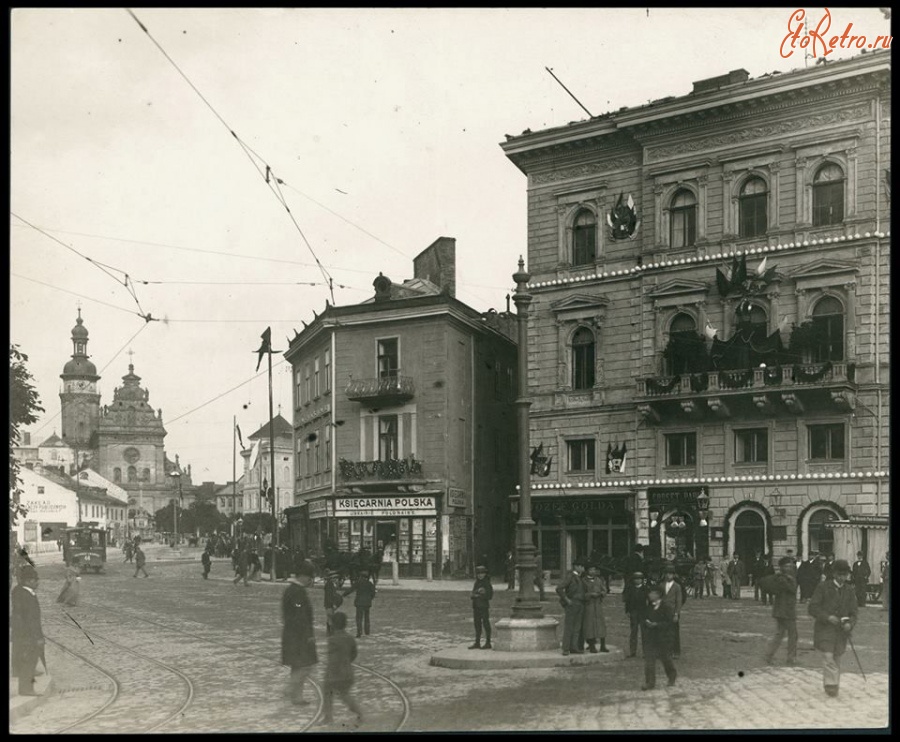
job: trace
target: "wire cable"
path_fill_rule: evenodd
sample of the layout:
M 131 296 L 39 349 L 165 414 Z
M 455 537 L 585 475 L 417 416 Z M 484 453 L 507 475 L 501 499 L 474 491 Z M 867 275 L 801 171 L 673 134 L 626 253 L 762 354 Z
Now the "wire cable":
M 10 271 L 10 275 L 27 281 L 42 285 L 61 292 L 74 296 L 123 312 L 137 316 L 143 316 L 132 310 L 124 308 L 75 292 L 35 279 Z

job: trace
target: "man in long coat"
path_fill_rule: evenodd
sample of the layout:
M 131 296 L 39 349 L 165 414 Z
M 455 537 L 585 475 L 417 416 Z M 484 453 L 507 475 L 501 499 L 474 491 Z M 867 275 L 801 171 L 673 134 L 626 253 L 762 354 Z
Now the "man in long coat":
M 662 662 L 670 687 L 676 683 L 677 672 L 672 659 L 671 649 L 673 617 L 671 607 L 662 601 L 662 588 L 654 586 L 648 590 L 648 603 L 643 612 L 642 619 L 643 644 L 645 680 L 641 690 L 652 690 L 655 686 L 657 661 Z
M 760 586 L 772 597 L 773 609 L 772 614 L 776 621 L 776 632 L 767 647 L 765 657 L 767 664 L 773 664 L 774 656 L 785 635 L 787 635 L 787 665 L 796 665 L 796 660 L 798 639 L 796 617 L 797 584 L 793 574 L 794 565 L 792 557 L 784 556 L 779 561 L 779 574 L 762 576 Z
M 42 631 L 40 606 L 36 595 L 39 579 L 35 567 L 26 564 L 20 568 L 18 575 L 18 584 L 11 592 L 12 611 L 11 618 L 12 648 L 12 665 L 13 673 L 18 679 L 18 694 L 25 696 L 39 695 L 34 691 L 34 681 L 36 666 L 44 651 L 44 637 Z
M 575 558 L 572 565 L 572 569 L 562 584 L 557 587 L 556 591 L 560 596 L 561 603 L 565 610 L 564 627 L 562 643 L 562 654 L 567 657 L 570 653 L 583 654 L 583 640 L 581 636 L 585 595 L 585 588 L 582 577 L 584 567 L 583 558 Z
M 734 599 L 740 599 L 741 595 L 741 588 L 742 584 L 746 578 L 746 572 L 744 562 L 740 559 L 739 554 L 735 552 L 732 559 L 727 566 L 727 572 L 731 586 L 731 597 Z
M 591 653 L 598 653 L 596 642 L 599 638 L 600 644 L 599 652 L 608 652 L 606 645 L 606 638 L 607 632 L 605 618 L 603 610 L 603 598 L 607 592 L 602 578 L 597 575 L 596 565 L 590 564 L 587 569 L 587 573 L 583 580 L 585 587 L 585 603 L 582 626 L 582 633 Z
M 684 599 L 684 592 L 676 578 L 677 574 L 675 564 L 667 563 L 664 573 L 664 580 L 660 587 L 662 591 L 662 602 L 671 608 L 672 620 L 670 628 L 671 634 L 670 647 L 673 659 L 678 659 L 680 655 L 680 614 Z
M 871 573 L 871 569 L 862 551 L 857 552 L 857 559 L 852 566 L 852 580 L 857 598 L 858 603 L 858 607 L 865 607 L 867 599 L 868 584 Z
M 804 603 L 808 601 L 816 587 L 821 581 L 821 566 L 815 552 L 810 552 L 807 559 L 801 563 L 797 571 L 797 580 L 800 592 L 800 602 Z
M 639 635 L 644 617 L 644 613 L 648 603 L 647 589 L 644 583 L 644 575 L 640 572 L 634 572 L 623 588 L 623 599 L 626 614 L 629 618 L 630 626 L 629 649 L 628 658 L 636 656 Z
M 313 667 L 318 661 L 314 633 L 312 604 L 307 591 L 314 577 L 314 569 L 310 563 L 305 563 L 297 569 L 296 577 L 288 580 L 289 584 L 282 596 L 283 629 L 282 638 L 282 664 L 290 667 L 289 693 L 293 704 L 304 705 L 308 702 L 303 699 L 303 690 L 305 682 Z
M 809 602 L 808 612 L 815 619 L 813 640 L 815 648 L 821 653 L 823 660 L 823 681 L 825 692 L 830 696 L 838 696 L 840 673 L 840 659 L 846 648 L 848 638 L 857 620 L 858 605 L 854 589 L 848 582 L 851 570 L 849 564 L 844 560 L 838 560 L 833 563 L 831 577 L 819 584 Z

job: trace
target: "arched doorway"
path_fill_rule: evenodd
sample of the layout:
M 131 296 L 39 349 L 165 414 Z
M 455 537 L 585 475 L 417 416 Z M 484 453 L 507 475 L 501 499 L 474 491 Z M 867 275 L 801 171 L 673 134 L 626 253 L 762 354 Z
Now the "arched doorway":
M 809 517 L 807 529 L 808 552 L 817 552 L 824 555 L 834 554 L 834 530 L 826 527 L 828 521 L 838 520 L 838 516 L 829 509 L 823 508 L 813 512 Z
M 749 584 L 749 575 L 750 567 L 755 560 L 757 553 L 766 553 L 766 534 L 765 521 L 762 514 L 755 510 L 747 509 L 738 514 L 734 521 L 734 545 L 732 551 L 738 553 L 745 566 L 746 575 L 744 585 Z

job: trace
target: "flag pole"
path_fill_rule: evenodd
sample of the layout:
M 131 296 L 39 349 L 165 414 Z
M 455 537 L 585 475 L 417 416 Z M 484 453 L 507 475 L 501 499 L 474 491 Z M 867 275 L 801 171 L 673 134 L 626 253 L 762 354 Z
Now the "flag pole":
M 270 579 L 275 582 L 276 576 L 276 550 L 279 542 L 278 525 L 276 514 L 275 461 L 274 432 L 273 405 L 272 349 L 269 343 L 268 352 L 269 410 L 270 444 L 270 486 L 272 491 L 271 508 L 273 519 L 273 538 L 271 542 L 272 554 Z
M 232 488 L 232 502 L 231 537 L 234 538 L 235 526 L 236 504 L 236 433 L 237 429 L 236 422 L 236 414 L 233 417 L 233 447 Z

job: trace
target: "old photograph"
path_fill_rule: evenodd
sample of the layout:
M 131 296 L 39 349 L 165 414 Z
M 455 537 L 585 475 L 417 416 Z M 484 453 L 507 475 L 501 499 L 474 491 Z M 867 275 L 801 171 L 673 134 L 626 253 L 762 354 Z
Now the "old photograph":
M 456 733 L 890 731 L 890 420 L 891 8 L 18 8 L 10 10 L 10 265 L 9 730 L 10 734 Z

